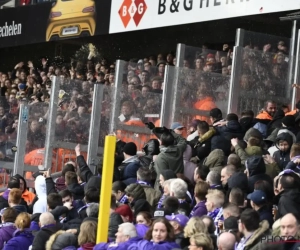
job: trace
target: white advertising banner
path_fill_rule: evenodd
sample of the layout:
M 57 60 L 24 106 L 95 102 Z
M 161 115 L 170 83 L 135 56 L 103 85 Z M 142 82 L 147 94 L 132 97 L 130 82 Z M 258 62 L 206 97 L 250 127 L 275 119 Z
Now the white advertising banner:
M 110 27 L 110 33 L 114 33 L 138 30 L 185 24 L 244 16 L 294 10 L 300 9 L 300 0 L 112 0 Z

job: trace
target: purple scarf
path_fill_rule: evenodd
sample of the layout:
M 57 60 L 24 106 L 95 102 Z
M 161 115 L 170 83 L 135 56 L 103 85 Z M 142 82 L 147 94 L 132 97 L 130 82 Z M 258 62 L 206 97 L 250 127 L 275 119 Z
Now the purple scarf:
M 128 197 L 124 194 L 119 201 L 119 203 L 126 204 L 128 204 Z
M 162 196 L 159 201 L 157 207 L 157 209 L 161 209 L 163 206 L 163 202 L 166 197 L 164 196 L 166 195 L 162 195 Z
M 214 221 L 217 216 L 221 208 L 217 208 L 211 212 L 208 212 L 207 216 L 211 217 Z

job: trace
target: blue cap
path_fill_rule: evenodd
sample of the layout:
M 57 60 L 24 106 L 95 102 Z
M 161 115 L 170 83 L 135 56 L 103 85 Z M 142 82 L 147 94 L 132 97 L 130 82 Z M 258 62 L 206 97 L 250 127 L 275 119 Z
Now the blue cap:
M 178 122 L 173 122 L 175 123 L 172 123 L 171 128 L 173 130 L 183 128 L 185 127 L 180 123 Z
M 266 199 L 267 199 L 265 192 L 264 192 L 260 190 L 254 190 L 254 192 L 247 195 L 247 198 L 252 201 L 257 205 L 261 205 L 265 203 L 266 203 Z
M 174 214 L 170 216 L 165 216 L 166 219 L 170 221 L 174 221 L 178 223 L 182 228 L 184 228 L 189 220 L 190 219 L 186 216 L 182 214 L 178 214 L 174 215 Z

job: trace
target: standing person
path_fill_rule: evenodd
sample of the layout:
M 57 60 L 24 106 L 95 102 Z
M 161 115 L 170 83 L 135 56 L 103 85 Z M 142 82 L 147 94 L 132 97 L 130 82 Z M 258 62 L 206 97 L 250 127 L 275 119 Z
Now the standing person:
M 17 174 L 14 176 L 17 177 L 19 179 L 20 183 L 20 189 L 22 192 L 22 197 L 27 203 L 31 204 L 35 198 L 35 194 L 31 192 L 27 189 L 27 184 L 25 180 L 21 175 Z
M 266 101 L 264 109 L 256 116 L 257 119 L 268 120 L 272 120 L 275 113 L 277 109 L 277 106 L 275 102 L 271 100 L 267 100 L 269 101 Z

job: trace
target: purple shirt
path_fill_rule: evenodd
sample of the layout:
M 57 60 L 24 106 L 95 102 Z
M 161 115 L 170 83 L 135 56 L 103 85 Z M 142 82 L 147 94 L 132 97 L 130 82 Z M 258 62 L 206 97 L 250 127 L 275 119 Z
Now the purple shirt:
M 207 209 L 205 205 L 206 201 L 200 201 L 199 203 L 195 205 L 195 206 L 192 210 L 190 214 L 190 218 L 193 217 L 200 217 L 204 215 L 207 215 Z

